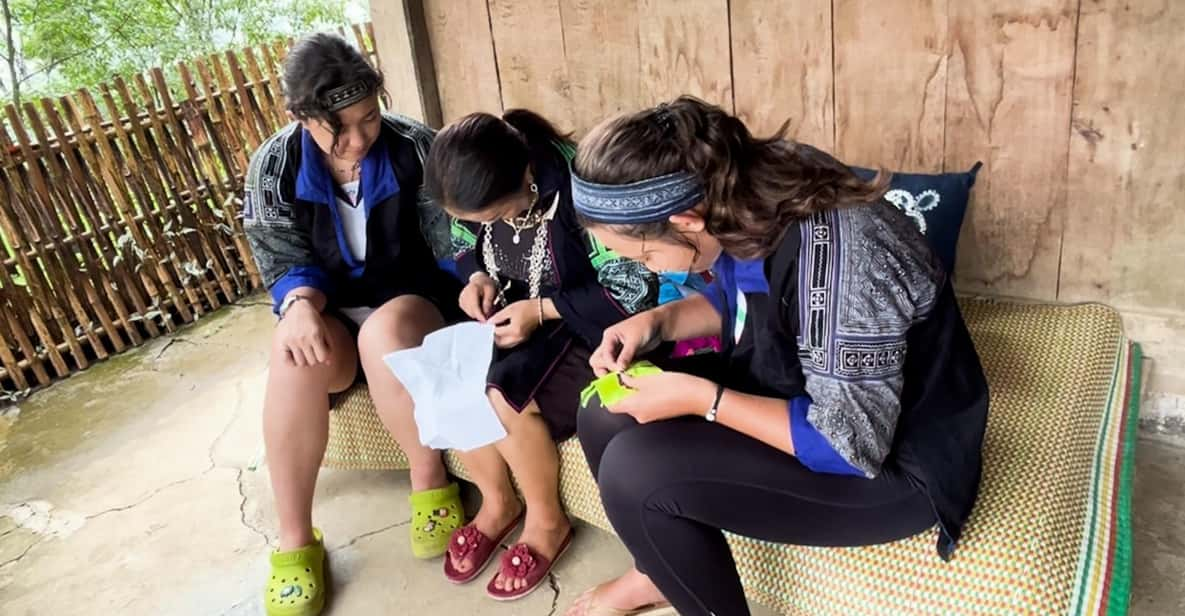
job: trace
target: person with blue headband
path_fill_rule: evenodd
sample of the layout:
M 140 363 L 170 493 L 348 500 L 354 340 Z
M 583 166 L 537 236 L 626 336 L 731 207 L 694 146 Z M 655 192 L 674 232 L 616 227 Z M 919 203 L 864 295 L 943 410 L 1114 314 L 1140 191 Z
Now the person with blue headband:
M 572 200 L 581 221 L 603 245 L 660 273 L 712 272 L 713 283 L 702 293 L 643 312 L 607 329 L 589 361 L 597 374 L 619 373 L 664 342 L 719 335 L 725 348 L 721 353 L 670 364 L 662 374 L 620 378 L 633 392 L 607 409 L 594 401 L 578 415 L 578 433 L 611 523 L 635 559 L 635 569 L 580 596 L 568 616 L 617 616 L 675 609 L 681 615 L 742 615 L 750 613 L 723 530 L 772 542 L 817 546 L 863 546 L 934 531 L 938 557 L 950 560 L 977 496 L 988 405 L 987 382 L 954 296 L 949 276 L 908 217 L 885 201 L 887 173 L 865 182 L 829 154 L 783 137 L 755 138 L 740 119 L 695 98 L 683 97 L 658 107 L 604 121 L 581 141 L 573 167 Z

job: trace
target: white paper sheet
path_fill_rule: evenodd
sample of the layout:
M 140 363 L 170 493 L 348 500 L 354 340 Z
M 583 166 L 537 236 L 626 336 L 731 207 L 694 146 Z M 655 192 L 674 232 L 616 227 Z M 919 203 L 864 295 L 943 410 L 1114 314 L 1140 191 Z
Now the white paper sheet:
M 456 449 L 467 452 L 505 438 L 506 433 L 487 397 L 487 378 L 494 347 L 494 326 L 485 324 L 466 322 L 439 330 L 427 336 L 420 347 L 394 352 L 385 356 L 384 361 L 409 392 L 415 405 L 414 414 L 422 444 L 433 449 Z

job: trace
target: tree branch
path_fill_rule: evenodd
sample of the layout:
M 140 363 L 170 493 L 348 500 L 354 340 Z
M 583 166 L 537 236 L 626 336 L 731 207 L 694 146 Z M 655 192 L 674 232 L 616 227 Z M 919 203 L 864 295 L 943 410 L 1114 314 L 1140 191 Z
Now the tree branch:
M 102 40 L 91 45 L 86 48 L 54 60 L 32 72 L 24 75 L 19 81 L 22 83 L 39 74 L 48 73 L 60 66 L 76 58 L 90 53 L 104 46 L 113 40 L 118 37 L 123 39 L 123 25 L 114 28 L 111 33 Z M 125 15 L 122 24 L 128 24 L 130 17 Z M 0 0 L 0 2 L 7 4 L 8 0 Z
M 11 81 L 11 91 L 13 104 L 20 108 L 20 87 L 21 81 L 18 76 L 17 67 L 18 61 L 16 47 L 13 30 L 13 17 L 10 5 L 10 0 L 0 0 L 2 5 L 5 23 L 5 30 L 6 42 L 8 53 L 5 61 L 8 67 Z
M 170 0 L 163 0 L 164 4 L 165 4 L 175 12 L 182 20 L 186 20 L 186 16 L 179 7 Z

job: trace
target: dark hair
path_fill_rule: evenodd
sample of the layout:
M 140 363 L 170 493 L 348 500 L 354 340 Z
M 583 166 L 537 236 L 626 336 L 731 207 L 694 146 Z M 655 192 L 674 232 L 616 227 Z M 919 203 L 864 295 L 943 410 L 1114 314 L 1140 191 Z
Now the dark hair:
M 791 224 L 817 212 L 852 204 L 874 202 L 885 194 L 890 176 L 882 170 L 871 182 L 858 178 L 847 166 L 820 150 L 786 139 L 788 121 L 770 138 L 755 138 L 740 119 L 713 105 L 688 95 L 648 110 L 616 117 L 601 123 L 580 142 L 573 170 L 584 180 L 607 184 L 624 184 L 683 170 L 696 174 L 705 185 L 705 229 L 720 241 L 727 253 L 746 259 L 761 258 L 773 253 Z M 615 231 L 634 238 L 679 237 L 667 221 L 635 225 L 612 225 Z M 584 220 L 585 226 L 597 224 Z
M 462 212 L 477 212 L 520 189 L 528 166 L 539 151 L 546 148 L 554 152 L 557 145 L 571 144 L 569 136 L 561 133 L 548 121 L 536 113 L 523 109 L 511 109 L 500 118 L 487 113 L 474 113 L 464 117 L 439 132 L 433 143 L 424 168 L 426 193 L 436 202 Z
M 336 112 L 331 111 L 326 96 L 327 92 L 337 87 L 360 82 L 374 95 L 383 95 L 383 75 L 368 63 L 363 55 L 340 36 L 326 33 L 317 33 L 302 38 L 294 44 L 284 62 L 283 73 L 283 84 L 287 109 L 299 120 L 319 119 L 325 122 L 332 128 L 335 135 L 334 146 L 341 124 Z

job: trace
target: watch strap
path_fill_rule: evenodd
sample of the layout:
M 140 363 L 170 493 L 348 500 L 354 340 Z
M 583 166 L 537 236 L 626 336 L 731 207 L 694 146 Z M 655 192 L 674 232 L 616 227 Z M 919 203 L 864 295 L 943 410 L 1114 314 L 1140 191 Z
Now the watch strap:
M 280 319 L 283 319 L 285 315 L 294 304 L 300 301 L 311 301 L 308 297 L 298 294 L 294 294 L 285 298 L 280 307 L 278 315 Z

